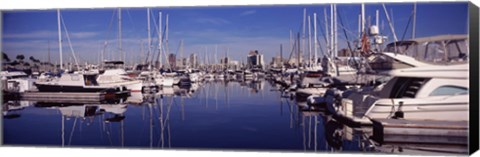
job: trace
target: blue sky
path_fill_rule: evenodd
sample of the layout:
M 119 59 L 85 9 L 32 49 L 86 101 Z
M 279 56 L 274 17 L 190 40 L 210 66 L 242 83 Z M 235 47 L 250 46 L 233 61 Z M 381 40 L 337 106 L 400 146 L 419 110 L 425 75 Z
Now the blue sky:
M 303 19 L 303 9 L 307 8 L 307 15 L 313 16 L 315 11 L 319 19 L 317 27 L 323 27 L 317 29 L 321 46 L 325 49 L 325 44 L 320 30 L 324 29 L 324 9 L 330 14 L 328 3 L 319 5 L 259 6 L 200 7 L 151 8 L 152 14 L 151 27 L 153 42 L 157 43 L 156 27 L 154 23 L 158 23 L 158 12 L 162 11 L 163 15 L 169 14 L 169 47 L 171 53 L 176 53 L 180 40 L 184 40 L 184 56 L 196 52 L 202 59 L 205 54 L 206 48 L 210 62 L 213 62 L 215 45 L 218 46 L 218 59 L 224 55 L 227 48 L 229 49 L 229 56 L 236 60 L 244 59 L 249 50 L 258 50 L 265 55 L 265 61 L 269 62 L 273 56 L 278 55 L 280 44 L 284 44 L 284 57 L 288 56 L 289 40 L 289 31 L 302 32 L 301 27 Z M 58 61 L 58 46 L 57 17 L 56 10 L 37 10 L 21 11 L 4 11 L 3 20 L 2 50 L 13 59 L 18 54 L 23 54 L 28 57 L 33 56 L 43 61 L 47 59 L 49 41 L 51 49 L 51 58 L 53 62 Z M 101 52 L 104 48 L 104 43 L 108 41 L 106 48 L 106 59 L 119 59 L 117 40 L 118 26 L 116 16 L 110 29 L 110 21 L 116 8 L 98 9 L 78 9 L 60 10 L 76 55 L 83 62 L 97 62 Z M 455 3 L 417 3 L 417 37 L 445 34 L 468 34 L 468 3 L 463 2 Z M 122 44 L 127 57 L 127 63 L 141 61 L 142 43 L 146 55 L 147 31 L 147 23 L 146 8 L 123 8 L 122 13 Z M 386 9 L 393 12 L 393 19 L 397 37 L 401 38 L 413 8 L 413 3 L 386 3 Z M 350 40 L 356 39 L 360 4 L 337 4 L 337 9 L 345 25 Z M 370 16 L 373 24 L 375 20 L 375 10 L 380 10 L 380 21 L 384 21 L 384 26 L 380 26 L 382 33 L 389 36 L 389 41 L 393 40 L 382 6 L 374 3 L 366 5 L 366 15 Z M 63 30 L 63 49 L 65 62 L 71 61 L 71 51 L 66 36 L 65 30 Z M 346 42 L 340 22 L 338 26 L 339 49 L 346 48 Z M 410 38 L 411 24 L 405 38 Z

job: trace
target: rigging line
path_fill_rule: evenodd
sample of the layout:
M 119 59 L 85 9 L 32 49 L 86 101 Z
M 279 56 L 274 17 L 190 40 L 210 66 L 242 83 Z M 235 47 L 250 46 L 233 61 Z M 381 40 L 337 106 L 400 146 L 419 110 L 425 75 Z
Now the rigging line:
M 175 55 L 176 57 L 182 45 L 181 42 L 183 41 L 179 41 L 179 44 L 175 53 Z
M 317 43 L 319 47 L 320 51 L 324 56 L 326 54 L 324 53 L 322 45 L 319 40 L 317 36 L 317 39 L 314 40 L 317 40 Z M 317 55 L 317 57 L 318 57 L 318 56 Z
M 166 48 L 163 48 L 163 44 L 162 45 L 162 50 L 165 52 L 163 53 L 168 66 L 169 66 L 169 69 L 172 70 L 172 68 L 170 64 L 170 62 L 167 58 L 169 57 L 167 57 L 167 53 L 168 53 Z M 165 39 L 165 41 L 168 40 L 164 38 L 166 38 L 166 33 L 167 27 L 166 25 L 163 32 L 165 33 L 162 35 L 162 43 L 163 43 L 163 39 Z M 166 47 L 168 43 L 165 42 L 166 43 L 164 43 Z M 168 18 L 168 13 L 167 16 Z
M 405 37 L 407 31 L 410 25 L 412 17 L 413 17 L 413 11 L 409 18 L 406 26 L 404 32 L 400 41 L 403 41 Z
M 134 30 L 137 30 L 134 24 L 133 19 L 129 11 L 129 9 L 126 9 L 127 14 L 131 23 Z
M 325 31 L 322 26 L 324 23 L 325 25 L 325 20 L 324 22 L 320 24 L 319 22 L 319 28 L 322 30 L 320 31 L 322 35 L 324 38 L 325 43 L 326 45 L 328 40 L 324 32 Z M 321 22 L 323 20 L 319 19 L 319 17 L 318 15 L 317 17 L 317 21 Z M 325 52 L 324 53 L 322 49 L 322 54 L 325 56 L 327 52 L 328 54 L 328 49 L 326 53 Z
M 114 18 L 116 14 L 116 10 L 113 10 L 113 12 L 109 25 L 107 33 L 107 36 L 104 43 L 103 54 L 103 59 L 105 58 L 105 54 L 108 44 L 108 40 L 110 36 L 110 31 L 111 33 Z
M 294 51 L 297 49 L 296 45 L 298 44 L 300 47 L 300 43 L 299 42 L 301 41 L 297 41 L 296 36 L 294 41 L 293 45 L 294 44 L 291 51 L 290 50 L 290 54 L 288 62 L 290 62 L 292 56 Z M 299 27 L 298 29 L 299 31 L 297 32 L 300 32 L 301 31 L 303 26 L 303 22 L 302 22 Z
M 73 136 L 73 134 L 75 130 L 76 125 L 78 117 L 76 117 L 74 121 L 73 127 L 69 138 L 69 142 L 68 145 L 71 145 L 71 141 Z
M 68 43 L 69 43 L 70 49 L 72 53 L 72 55 L 74 59 L 75 63 L 77 67 L 77 69 L 80 69 L 79 66 L 78 62 L 73 49 L 69 35 L 69 34 L 64 21 L 63 18 L 63 16 L 61 16 L 61 20 L 64 28 L 65 30 L 66 35 Z
M 341 11 L 338 15 L 339 19 L 340 19 L 340 23 L 346 39 L 347 40 L 347 44 L 350 51 L 351 52 L 353 52 L 353 50 L 352 50 L 350 42 L 347 34 L 346 29 L 344 26 L 343 19 L 342 21 L 342 16 Z
M 351 33 L 349 34 L 353 36 L 357 36 L 358 31 L 357 33 L 355 33 L 349 29 L 347 28 L 352 28 L 350 24 L 356 21 L 348 22 L 348 19 L 346 23 L 345 26 L 340 26 L 344 28 L 345 28 L 348 33 Z M 341 10 L 340 12 L 342 12 L 339 14 L 345 15 L 345 11 Z
M 159 36 L 160 34 L 156 20 L 155 15 L 154 16 L 153 11 L 150 12 L 150 13 L 153 18 L 154 28 L 155 31 L 151 32 L 153 36 L 154 34 L 155 36 L 155 32 L 156 30 L 156 34 Z M 153 63 L 153 60 L 155 59 L 154 55 L 155 57 L 155 53 L 158 48 L 159 48 L 158 45 L 159 44 L 154 44 L 152 43 L 154 42 L 150 43 L 154 45 L 154 51 L 153 53 L 152 54 L 151 63 Z M 158 60 L 158 54 L 157 56 L 157 62 Z M 161 52 L 160 50 L 159 53 Z M 156 40 L 158 40 L 157 38 Z M 160 42 L 159 40 L 158 42 Z M 151 46 L 150 44 L 149 46 Z M 162 39 L 163 41 L 163 38 Z
M 149 38 L 148 41 L 149 43 L 147 43 L 147 56 L 146 54 L 144 64 L 147 65 L 149 56 L 150 56 L 151 50 L 150 48 L 151 40 Z M 147 34 L 150 35 L 150 24 L 151 26 L 150 21 L 150 17 L 149 19 L 150 11 L 148 7 L 147 9 Z
M 347 27 L 342 26 L 338 26 L 343 29 L 348 33 L 351 35 L 356 36 L 356 34 L 352 31 L 348 30 Z
M 297 48 L 297 44 L 298 40 L 296 39 L 295 38 L 292 49 L 290 53 L 290 55 L 288 61 L 289 62 L 290 62 L 293 55 L 293 51 Z
M 133 19 L 129 11 L 129 9 L 126 9 L 127 15 L 130 22 L 131 23 L 134 30 L 137 30 L 136 26 L 134 24 Z M 142 39 L 139 39 L 139 42 L 143 42 Z M 115 10 L 114 13 L 116 13 Z M 135 35 L 138 36 L 138 34 Z M 113 21 L 113 16 L 112 19 Z
M 345 29 L 342 17 L 342 12 L 339 12 L 341 13 L 337 16 L 339 17 L 341 26 L 343 29 L 344 34 L 347 41 L 347 44 L 351 54 L 351 57 L 355 57 L 355 55 L 353 54 L 355 54 L 351 46 L 351 44 L 349 40 L 348 36 L 346 32 L 346 27 Z M 358 61 L 355 59 L 353 59 L 355 68 L 357 69 L 361 68 L 359 66 L 360 62 L 359 64 Z

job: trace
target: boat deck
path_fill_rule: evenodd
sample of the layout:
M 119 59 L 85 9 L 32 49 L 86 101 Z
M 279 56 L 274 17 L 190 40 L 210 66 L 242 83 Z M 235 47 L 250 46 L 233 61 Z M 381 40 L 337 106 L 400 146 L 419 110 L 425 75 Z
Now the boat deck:
M 468 121 L 437 121 L 415 120 L 393 119 L 372 119 L 373 127 L 373 134 L 372 139 L 377 142 L 381 144 L 390 143 L 404 143 L 421 144 L 454 145 L 468 145 Z
M 22 100 L 37 101 L 59 102 L 97 102 L 104 101 L 106 98 L 106 93 L 104 92 L 88 93 L 83 93 L 77 92 L 79 93 L 69 92 L 23 92 L 25 93 L 20 93 Z

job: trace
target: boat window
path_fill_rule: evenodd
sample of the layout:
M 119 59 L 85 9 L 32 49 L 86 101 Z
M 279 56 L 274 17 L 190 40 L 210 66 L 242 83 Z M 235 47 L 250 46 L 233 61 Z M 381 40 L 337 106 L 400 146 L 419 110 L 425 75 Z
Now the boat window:
M 396 82 L 393 87 L 392 90 L 393 90 L 390 94 L 390 98 L 415 98 L 416 94 L 428 79 L 424 78 L 416 78 L 400 77 Z
M 444 60 L 445 52 L 444 48 L 441 42 L 430 42 L 426 47 L 425 51 L 423 55 L 423 59 L 421 60 L 432 62 L 436 62 Z
M 94 75 L 84 75 L 85 85 L 90 86 L 97 86 L 98 84 L 96 80 L 96 76 Z
M 433 91 L 430 95 L 431 96 L 451 95 L 459 95 L 468 94 L 468 88 L 455 86 L 441 86 Z
M 415 53 L 415 45 L 418 45 L 415 42 L 411 41 L 399 41 L 401 42 L 392 43 L 388 44 L 384 50 L 384 51 L 389 52 L 395 52 L 395 50 L 397 50 L 396 52 L 398 53 L 402 53 L 410 56 L 414 54 L 412 53 Z
M 401 45 L 403 46 L 399 48 L 398 51 L 399 51 L 408 56 L 412 56 L 413 57 L 416 53 L 416 44 L 412 42 L 412 43 Z
M 467 45 L 466 40 L 455 40 L 448 42 L 446 45 L 447 52 L 449 53 L 448 56 L 448 60 L 457 60 L 461 61 L 462 60 L 466 60 L 468 57 L 468 49 Z

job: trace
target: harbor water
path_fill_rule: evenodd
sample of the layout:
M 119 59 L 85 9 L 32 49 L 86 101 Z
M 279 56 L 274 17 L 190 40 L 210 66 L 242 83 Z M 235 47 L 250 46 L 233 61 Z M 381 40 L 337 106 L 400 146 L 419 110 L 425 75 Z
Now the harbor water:
M 322 112 L 300 110 L 298 102 L 287 96 L 283 96 L 274 84 L 267 81 L 227 82 L 221 81 L 195 84 L 191 87 L 183 88 L 179 87 L 165 88 L 156 93 L 146 94 L 134 94 L 125 100 L 111 104 L 79 104 L 18 101 L 4 102 L 16 104 L 21 107 L 16 110 L 9 110 L 3 121 L 3 137 L 5 145 L 20 146 L 88 147 L 99 148 L 139 148 L 231 150 L 274 151 L 324 152 L 339 151 L 348 152 L 369 151 L 364 135 L 360 132 L 350 130 L 345 126 L 334 121 Z

